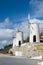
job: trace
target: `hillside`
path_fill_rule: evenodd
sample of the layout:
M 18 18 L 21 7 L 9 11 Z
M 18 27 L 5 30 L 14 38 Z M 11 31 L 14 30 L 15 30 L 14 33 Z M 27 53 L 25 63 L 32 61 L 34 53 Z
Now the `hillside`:
M 5 48 L 1 49 L 0 48 L 0 53 L 6 54 L 7 52 L 8 54 L 9 49 L 12 48 L 12 44 L 10 44 L 3 47 Z
M 7 54 L 10 48 L 12 48 L 12 44 L 10 44 L 3 47 L 5 48 L 1 49 L 0 48 L 0 53 Z M 27 37 L 26 40 L 22 41 L 25 42 L 29 42 L 29 37 Z

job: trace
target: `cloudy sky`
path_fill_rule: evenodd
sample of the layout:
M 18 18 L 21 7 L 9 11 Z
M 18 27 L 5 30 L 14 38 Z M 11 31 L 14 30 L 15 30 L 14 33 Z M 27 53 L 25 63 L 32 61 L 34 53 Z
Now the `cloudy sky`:
M 36 21 L 42 23 L 43 22 L 43 0 L 0 0 L 0 48 L 4 47 L 7 43 L 7 45 L 11 43 L 12 43 L 12 37 L 15 36 L 16 32 L 17 32 L 18 28 L 22 31 L 23 31 L 23 32 L 24 36 L 23 34 L 24 38 L 24 39 L 29 35 L 28 22 L 28 15 L 30 15 L 30 21 L 33 22 L 31 21 Z M 43 26 L 42 24 L 40 25 Z

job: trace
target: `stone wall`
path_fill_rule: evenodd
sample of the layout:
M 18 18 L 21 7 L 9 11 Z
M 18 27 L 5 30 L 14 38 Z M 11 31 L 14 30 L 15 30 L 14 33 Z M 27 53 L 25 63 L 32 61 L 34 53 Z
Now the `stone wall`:
M 40 55 L 40 54 L 39 50 L 36 50 L 35 48 L 35 44 L 31 44 L 27 43 L 26 44 L 19 47 L 20 46 L 15 46 L 13 50 L 13 47 L 12 50 L 14 56 L 16 51 L 21 51 L 22 52 L 22 56 L 25 57 L 32 57 Z

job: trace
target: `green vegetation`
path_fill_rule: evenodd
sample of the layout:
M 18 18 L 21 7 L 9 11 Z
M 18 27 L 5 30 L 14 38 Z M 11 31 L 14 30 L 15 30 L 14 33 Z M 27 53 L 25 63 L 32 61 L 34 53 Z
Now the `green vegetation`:
M 29 42 L 29 37 L 27 37 L 25 41 L 24 39 L 24 42 Z
M 43 45 L 35 45 L 36 50 L 43 50 Z
M 10 44 L 3 47 L 5 48 L 1 49 L 0 48 L 0 53 L 7 54 L 8 54 L 10 48 L 12 48 L 12 44 Z M 27 37 L 25 41 L 24 39 L 24 42 L 29 42 L 29 37 Z M 12 55 L 12 52 L 11 53 Z
M 1 49 L 0 48 L 0 53 L 7 54 L 10 48 L 12 48 L 12 44 L 10 44 L 3 47 L 5 48 Z

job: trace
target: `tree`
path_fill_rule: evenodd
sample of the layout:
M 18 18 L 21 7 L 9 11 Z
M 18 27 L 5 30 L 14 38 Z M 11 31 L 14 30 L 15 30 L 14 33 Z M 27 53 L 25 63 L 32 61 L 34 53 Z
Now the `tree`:
M 12 44 L 10 44 L 3 47 L 5 48 L 1 49 L 0 48 L 0 53 L 4 53 L 4 54 L 8 53 L 9 49 L 12 48 Z
M 29 42 L 29 37 L 27 37 L 26 40 L 26 42 Z
M 29 42 L 29 37 L 27 37 L 26 40 L 22 41 L 25 43 L 25 42 Z

